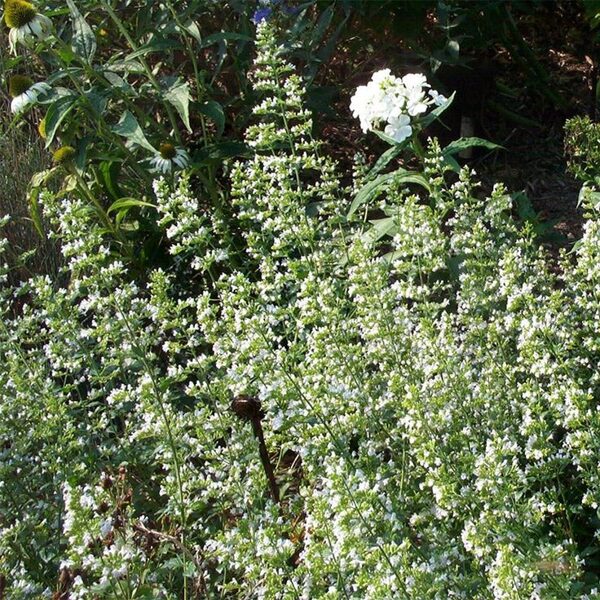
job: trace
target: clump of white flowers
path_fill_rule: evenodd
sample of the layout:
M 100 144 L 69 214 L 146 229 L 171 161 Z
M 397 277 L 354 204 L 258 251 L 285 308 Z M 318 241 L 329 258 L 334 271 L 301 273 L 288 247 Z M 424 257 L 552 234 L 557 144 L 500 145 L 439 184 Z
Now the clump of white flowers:
M 486 197 L 477 190 L 474 172 L 464 169 L 451 178 L 439 144 L 428 143 L 419 193 L 391 176 L 367 202 L 390 219 L 377 239 L 361 215 L 345 216 L 350 199 L 341 191 L 335 167 L 311 137 L 311 116 L 304 110 L 302 82 L 282 58 L 269 23 L 259 25 L 255 88 L 265 96 L 244 139 L 257 153 L 230 168 L 235 235 L 224 235 L 227 221 L 213 218 L 187 176 L 179 178 L 173 190 L 164 179 L 155 184 L 163 241 L 170 251 L 151 272 L 133 272 L 111 251 L 109 234 L 92 210 L 68 193 L 43 192 L 40 201 L 61 245 L 66 267 L 56 277 L 34 276 L 15 288 L 0 285 L 0 574 L 8 598 L 200 598 L 364 600 L 473 598 L 495 600 L 572 598 L 598 600 L 600 410 L 600 295 L 600 212 L 592 205 L 579 247 L 552 266 L 529 228 L 513 220 L 511 195 L 499 184 Z M 212 249 L 227 252 L 227 260 L 203 262 Z M 373 182 L 358 168 L 361 190 Z M 254 411 L 242 419 L 240 401 Z M 0 262 L 0 281 L 8 271 Z
M 354 116 L 359 119 L 362 130 L 366 132 L 378 129 L 383 125 L 385 134 L 392 138 L 397 142 L 401 142 L 411 136 L 414 126 L 414 120 L 427 111 L 431 105 L 439 106 L 446 102 L 446 98 L 430 87 L 425 76 L 418 73 L 411 73 L 401 77 L 392 75 L 390 69 L 384 69 L 374 73 L 369 83 L 363 86 L 359 86 L 351 100 L 350 108 Z

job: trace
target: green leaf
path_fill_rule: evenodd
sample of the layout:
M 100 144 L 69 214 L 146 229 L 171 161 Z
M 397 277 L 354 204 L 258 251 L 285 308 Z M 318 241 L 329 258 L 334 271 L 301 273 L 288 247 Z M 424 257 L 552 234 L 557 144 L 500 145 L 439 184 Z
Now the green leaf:
M 98 88 L 94 88 L 84 94 L 95 111 L 100 115 L 102 115 L 106 109 L 108 101 L 104 94 L 97 89 Z
M 55 138 L 58 129 L 63 120 L 76 105 L 79 98 L 73 95 L 69 95 L 60 97 L 50 105 L 46 113 L 45 119 L 46 133 L 46 142 L 45 147 L 48 148 Z
M 403 170 L 399 170 L 394 172 L 380 175 L 363 186 L 357 193 L 351 205 L 347 215 L 348 218 L 353 215 L 359 207 L 373 198 L 379 193 L 380 189 L 384 184 L 389 182 L 400 183 L 414 183 L 421 186 L 430 191 L 430 187 L 428 181 L 420 174 Z
M 238 157 L 250 158 L 253 154 L 251 148 L 242 142 L 232 141 L 228 141 L 210 145 L 206 148 L 203 148 L 194 155 L 195 162 L 199 164 L 208 164 L 212 165 L 219 164 L 228 159 Z
M 176 49 L 181 48 L 181 44 L 175 40 L 163 39 L 157 39 L 140 47 L 135 51 L 130 53 L 127 58 L 129 60 L 152 53 L 170 51 Z
M 225 115 L 222 107 L 217 101 L 212 100 L 204 103 L 198 108 L 199 112 L 200 112 L 214 121 L 217 127 L 217 136 L 220 136 L 223 132 L 225 124 Z
M 442 152 L 443 155 L 454 155 L 466 149 L 474 147 L 483 147 L 490 150 L 499 149 L 504 149 L 502 146 L 481 138 L 475 137 L 468 137 L 464 138 L 460 138 L 452 142 L 445 147 Z
M 386 235 L 394 235 L 397 230 L 397 223 L 393 217 L 387 217 L 382 219 L 372 221 L 370 222 L 374 225 L 364 233 L 361 237 L 365 242 L 372 244 L 379 240 Z
M 202 43 L 202 39 L 199 27 L 195 21 L 190 21 L 183 26 L 184 30 L 194 38 L 198 43 Z
M 82 58 L 90 65 L 96 52 L 97 46 L 96 39 L 93 31 L 72 0 L 67 0 L 67 4 L 71 13 L 73 27 L 72 46 L 75 53 Z
M 130 208 L 136 206 L 144 206 L 148 207 L 157 208 L 154 204 L 134 198 L 130 197 L 125 197 L 117 200 L 108 208 L 107 213 L 109 213 L 126 208 Z
M 381 139 L 389 144 L 393 146 L 397 146 L 400 144 L 406 145 L 406 140 L 399 142 L 393 138 L 384 133 L 385 132 L 379 131 L 374 129 L 373 132 L 375 134 Z
M 371 177 L 379 173 L 394 159 L 399 155 L 408 144 L 408 140 L 406 140 L 400 144 L 396 144 L 381 155 L 372 168 L 369 172 L 367 176 Z
M 189 115 L 190 92 L 188 82 L 176 81 L 165 93 L 165 98 L 177 111 L 189 132 L 192 132 Z
M 149 143 L 142 130 L 135 116 L 129 111 L 124 111 L 117 125 L 113 126 L 112 130 L 119 135 L 126 138 L 129 143 L 135 144 L 148 150 L 154 154 L 156 151 L 154 147 Z
M 97 178 L 99 182 L 103 187 L 111 198 L 117 200 L 121 198 L 121 195 L 117 181 L 121 166 L 119 162 L 115 161 L 104 161 L 99 164 L 97 174 Z
M 40 209 L 38 199 L 41 190 L 46 184 L 58 171 L 57 167 L 55 167 L 50 169 L 38 172 L 33 175 L 29 183 L 28 196 L 29 210 L 32 221 L 36 230 L 41 237 L 45 239 L 46 237 L 43 227 Z

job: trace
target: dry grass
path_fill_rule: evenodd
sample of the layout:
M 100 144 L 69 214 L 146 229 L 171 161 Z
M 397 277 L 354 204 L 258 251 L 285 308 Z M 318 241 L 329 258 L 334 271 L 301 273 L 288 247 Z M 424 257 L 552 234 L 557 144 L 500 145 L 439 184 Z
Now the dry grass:
M 2 105 L 0 109 L 0 217 L 9 214 L 12 219 L 0 233 L 9 243 L 7 260 L 10 268 L 10 283 L 14 283 L 32 274 L 55 273 L 60 263 L 60 256 L 55 245 L 51 241 L 42 238 L 36 230 L 31 219 L 27 191 L 31 177 L 38 171 L 48 168 L 49 162 L 49 154 L 33 126 L 27 122 L 11 126 L 9 101 L 3 93 Z

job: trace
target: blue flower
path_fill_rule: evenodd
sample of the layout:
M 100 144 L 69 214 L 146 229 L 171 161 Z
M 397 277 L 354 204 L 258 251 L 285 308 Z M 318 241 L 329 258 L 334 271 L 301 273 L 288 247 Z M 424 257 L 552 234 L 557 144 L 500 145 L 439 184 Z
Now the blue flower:
M 269 19 L 273 13 L 273 9 L 269 7 L 263 7 L 256 10 L 253 15 L 252 20 L 255 24 L 258 24 Z

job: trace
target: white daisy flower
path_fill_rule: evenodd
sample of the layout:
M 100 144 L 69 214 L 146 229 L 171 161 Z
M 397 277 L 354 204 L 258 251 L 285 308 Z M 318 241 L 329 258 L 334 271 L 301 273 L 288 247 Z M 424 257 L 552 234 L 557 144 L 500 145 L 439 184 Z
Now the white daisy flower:
M 9 91 L 12 98 L 11 107 L 12 114 L 19 114 L 23 112 L 30 106 L 36 103 L 39 97 L 48 93 L 52 88 L 46 83 L 42 82 L 34 83 L 29 77 L 22 75 L 16 75 L 10 78 L 9 87 Z
M 11 51 L 16 54 L 16 48 L 19 43 L 27 46 L 35 39 L 44 39 L 48 37 L 52 30 L 52 23 L 49 18 L 39 13 L 33 4 L 24 0 L 6 0 L 5 4 L 4 17 L 6 23 L 10 29 L 9 38 L 9 43 Z
M 151 166 L 152 164 L 154 170 L 160 173 L 169 173 L 173 170 L 185 169 L 190 164 L 191 160 L 187 151 L 180 147 L 176 147 L 170 143 L 163 143 L 160 146 L 155 156 L 150 161 Z

